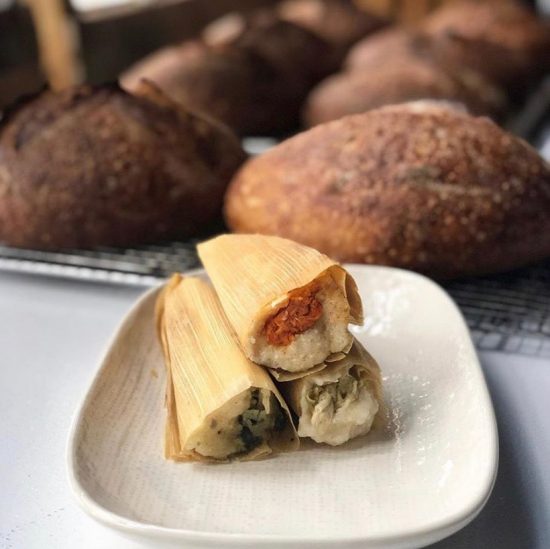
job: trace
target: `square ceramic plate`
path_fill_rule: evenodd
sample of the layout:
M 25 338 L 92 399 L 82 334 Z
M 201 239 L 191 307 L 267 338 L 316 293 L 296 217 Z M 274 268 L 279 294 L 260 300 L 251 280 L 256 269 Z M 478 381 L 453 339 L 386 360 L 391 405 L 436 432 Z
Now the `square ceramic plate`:
M 220 465 L 174 463 L 162 459 L 164 366 L 154 327 L 154 304 L 158 289 L 144 295 L 125 318 L 76 417 L 69 442 L 68 469 L 71 487 L 84 510 L 101 522 L 125 532 L 184 547 L 354 547 L 385 548 L 420 547 L 449 535 L 472 520 L 487 501 L 496 475 L 498 447 L 496 425 L 488 392 L 466 325 L 454 303 L 440 287 L 420 275 L 394 269 L 369 266 L 350 266 L 363 300 L 367 322 L 354 333 L 378 360 L 383 372 L 388 413 L 387 428 L 335 448 L 305 443 L 300 451 L 261 461 Z

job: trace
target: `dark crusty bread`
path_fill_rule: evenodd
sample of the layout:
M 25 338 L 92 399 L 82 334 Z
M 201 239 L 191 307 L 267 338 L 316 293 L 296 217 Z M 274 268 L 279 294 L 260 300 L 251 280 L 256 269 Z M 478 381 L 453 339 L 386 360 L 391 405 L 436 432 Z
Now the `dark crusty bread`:
M 409 60 L 420 57 L 437 62 L 449 72 L 463 67 L 467 67 L 483 75 L 487 79 L 505 88 L 512 96 L 517 97 L 536 79 L 550 69 L 550 24 L 539 19 L 526 7 L 512 0 L 462 0 L 443 5 L 415 29 L 395 28 L 384 30 L 360 41 L 350 51 L 345 62 L 347 69 L 377 69 L 393 59 Z
M 255 82 L 253 68 L 242 56 L 213 51 L 200 41 L 189 41 L 180 45 L 162 49 L 145 58 L 131 68 L 121 79 L 121 83 L 125 89 L 136 90 L 144 77 L 153 82 L 177 102 L 196 110 L 202 110 L 232 128 L 240 128 L 245 132 L 261 123 L 257 118 L 263 116 L 263 111 L 258 112 L 253 102 L 252 89 Z
M 304 119 L 306 126 L 311 126 L 340 118 L 346 115 L 364 112 L 385 105 L 421 99 L 437 99 L 461 103 L 473 114 L 486 114 L 496 118 L 503 112 L 506 105 L 506 98 L 502 92 L 476 72 L 465 69 L 448 72 L 436 63 L 411 55 L 409 59 L 391 58 L 383 65 L 373 70 L 364 69 L 339 73 L 324 80 L 313 89 L 309 96 L 304 109 Z
M 151 80 L 172 97 L 193 108 L 223 121 L 239 134 L 275 134 L 295 129 L 299 123 L 300 107 L 312 86 L 336 68 L 336 61 L 328 43 L 311 32 L 289 22 L 283 21 L 266 12 L 258 12 L 252 17 L 233 14 L 215 22 L 205 29 L 201 40 L 158 51 L 134 66 L 122 75 L 121 82 L 126 89 L 133 90 L 143 77 Z
M 503 85 L 521 90 L 533 79 L 541 75 L 550 68 L 550 25 L 540 19 L 524 5 L 512 0 L 462 0 L 444 5 L 424 21 L 421 31 L 437 40 L 437 47 L 434 51 L 440 61 L 447 64 L 462 65 L 468 66 L 482 73 L 489 78 Z
M 502 271 L 550 256 L 550 168 L 532 147 L 522 140 L 506 132 L 486 118 L 479 118 L 423 102 L 381 108 L 321 125 L 290 139 L 262 155 L 248 161 L 233 179 L 226 196 L 225 213 L 228 224 L 235 231 L 281 235 L 314 247 L 341 261 L 384 264 L 413 269 L 438 277 L 452 277 Z
M 344 54 L 355 42 L 385 26 L 388 22 L 380 17 L 359 8 L 353 0 L 285 0 L 279 4 L 277 9 L 280 17 L 308 29 L 322 37 Z
M 45 92 L 8 114 L 0 128 L 0 241 L 10 245 L 45 249 L 129 245 L 169 238 L 187 237 L 196 234 L 219 216 L 225 187 L 245 156 L 236 137 L 225 127 L 185 110 L 151 86 L 143 84 L 139 96 L 130 95 L 116 86 L 91 87 L 82 86 L 59 93 Z

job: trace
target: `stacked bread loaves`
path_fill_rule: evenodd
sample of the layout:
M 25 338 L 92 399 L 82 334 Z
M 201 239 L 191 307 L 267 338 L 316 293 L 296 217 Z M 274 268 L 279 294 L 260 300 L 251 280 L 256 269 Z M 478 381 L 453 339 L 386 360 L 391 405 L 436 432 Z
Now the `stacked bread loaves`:
M 542 74 L 549 67 L 550 28 L 525 7 L 511 0 L 495 1 L 460 0 L 441 7 L 414 29 L 392 28 L 366 38 L 354 46 L 348 54 L 345 71 L 322 82 L 311 92 L 306 105 L 304 117 L 307 125 L 313 125 L 346 115 L 365 111 L 383 105 L 428 98 L 460 102 L 474 114 L 486 114 L 498 119 L 505 111 L 507 94 L 516 99 L 520 91 Z
M 291 0 L 272 10 L 259 10 L 250 15 L 230 14 L 210 24 L 198 39 L 155 52 L 126 71 L 121 78 L 122 86 L 133 91 L 143 77 L 151 80 L 176 100 L 221 120 L 241 135 L 259 135 L 278 134 L 295 129 L 299 124 L 301 106 L 311 88 L 320 80 L 337 69 L 351 44 L 383 25 L 380 19 L 361 11 L 348 0 Z
M 438 277 L 454 277 L 503 270 L 522 265 L 550 255 L 550 168 L 534 149 L 522 140 L 507 133 L 489 120 L 427 102 L 419 102 L 385 107 L 317 126 L 248 161 L 233 180 L 226 195 L 225 212 L 228 223 L 234 231 L 280 235 L 307 244 L 341 261 L 385 264 L 417 270 Z
M 82 86 L 59 93 L 45 92 L 15 109 L 4 117 L 0 130 L 0 241 L 11 245 L 44 249 L 125 245 L 196 235 L 218 218 L 226 185 L 245 157 L 238 141 L 225 127 L 182 108 L 149 84 L 144 84 L 136 95 L 128 94 L 116 86 L 91 87 Z

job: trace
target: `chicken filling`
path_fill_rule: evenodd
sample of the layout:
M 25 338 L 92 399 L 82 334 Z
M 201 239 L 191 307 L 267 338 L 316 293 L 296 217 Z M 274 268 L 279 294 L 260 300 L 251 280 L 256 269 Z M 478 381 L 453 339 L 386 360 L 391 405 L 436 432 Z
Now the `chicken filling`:
M 306 397 L 309 404 L 313 407 L 314 411 L 312 416 L 313 422 L 320 415 L 328 412 L 331 416 L 346 403 L 357 400 L 360 380 L 354 376 L 351 370 L 337 381 L 323 385 L 315 385 L 310 388 Z
M 316 441 L 336 445 L 369 431 L 379 407 L 377 400 L 362 378 L 360 369 L 354 366 L 349 371 L 336 381 L 320 385 L 314 384 L 309 387 L 302 402 L 302 412 L 298 432 L 300 436 L 308 436 Z

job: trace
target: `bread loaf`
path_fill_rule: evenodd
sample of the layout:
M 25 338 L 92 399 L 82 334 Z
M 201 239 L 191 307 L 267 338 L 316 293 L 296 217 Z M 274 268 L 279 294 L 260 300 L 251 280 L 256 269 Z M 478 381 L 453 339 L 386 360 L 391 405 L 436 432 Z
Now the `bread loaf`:
M 139 62 L 122 77 L 121 82 L 124 88 L 131 91 L 137 89 L 144 78 L 153 82 L 174 100 L 188 107 L 205 112 L 232 128 L 239 128 L 245 132 L 261 123 L 262 111 L 258 112 L 253 102 L 252 89 L 255 82 L 253 67 L 240 55 L 231 55 L 224 52 L 214 51 L 198 40 L 162 49 Z
M 0 128 L 0 241 L 11 245 L 44 249 L 131 245 L 165 239 L 182 238 L 197 234 L 219 217 L 225 186 L 245 157 L 238 141 L 227 128 L 182 108 L 149 85 L 143 85 L 138 95 L 129 95 L 116 86 L 91 87 L 82 86 L 59 93 L 45 92 L 7 114 Z
M 505 90 L 509 94 L 517 98 L 539 77 L 550 69 L 550 24 L 539 18 L 525 6 L 512 0 L 461 0 L 445 4 L 413 29 L 397 27 L 382 31 L 357 43 L 350 51 L 346 59 L 347 69 L 375 70 L 396 59 L 404 61 L 421 57 L 437 63 L 448 72 L 469 68 Z
M 540 19 L 524 5 L 519 2 L 511 0 L 461 0 L 446 4 L 427 18 L 423 23 L 421 28 L 423 33 L 437 40 L 437 47 L 434 51 L 441 63 L 467 66 L 483 74 L 488 78 L 506 87 L 517 94 L 524 90 L 532 81 L 550 69 L 550 25 Z
M 224 122 L 240 135 L 259 135 L 278 134 L 295 129 L 299 124 L 300 108 L 310 89 L 322 78 L 336 69 L 337 61 L 329 44 L 315 34 L 292 23 L 280 20 L 269 12 L 260 12 L 250 17 L 234 14 L 226 16 L 207 27 L 199 40 L 156 52 L 124 73 L 121 82 L 126 89 L 133 90 L 142 78 L 150 79 L 174 99 Z
M 307 244 L 340 261 L 391 265 L 420 271 L 441 278 L 488 273 L 516 267 L 550 256 L 550 170 L 548 164 L 524 141 L 506 132 L 486 118 L 478 118 L 429 103 L 422 102 L 385 107 L 317 126 L 248 161 L 232 180 L 225 201 L 225 213 L 228 224 L 234 231 L 278 235 Z
M 459 103 L 465 106 L 467 110 L 475 114 L 486 114 L 496 118 L 505 110 L 506 98 L 502 91 L 495 87 L 481 75 L 466 68 L 449 72 L 436 63 L 409 55 L 409 59 L 391 58 L 383 65 L 373 70 L 364 69 L 339 73 L 324 80 L 314 88 L 308 97 L 304 110 L 305 126 L 311 126 L 340 118 L 346 115 L 364 112 L 385 105 L 421 99 L 436 99 Z

